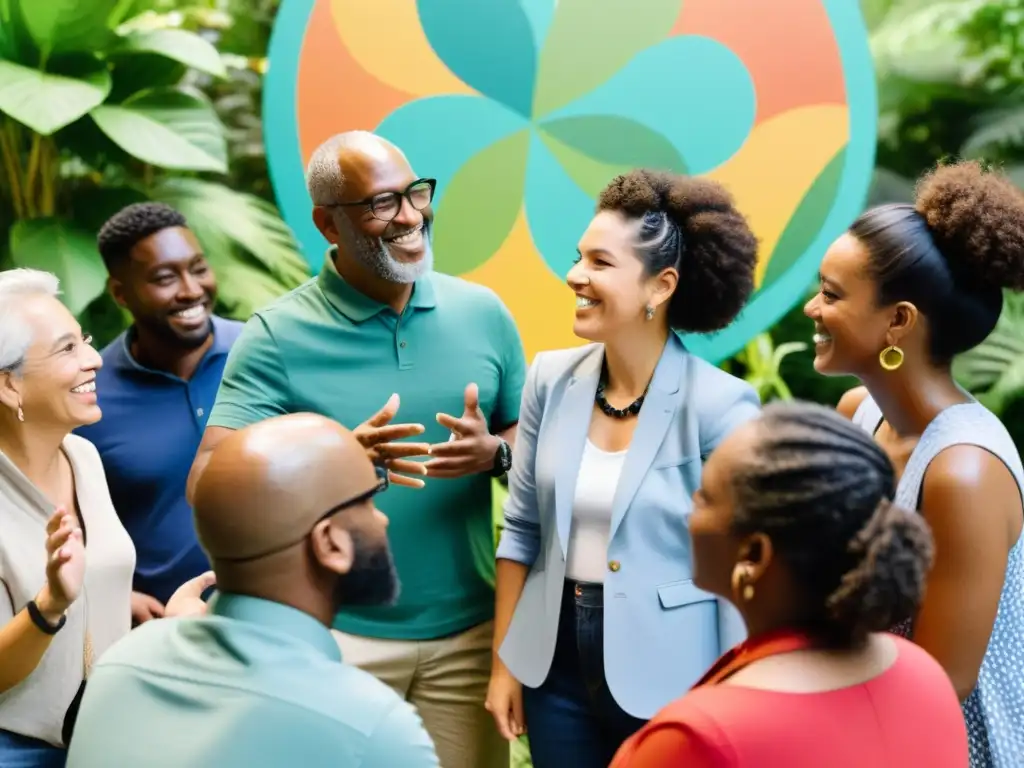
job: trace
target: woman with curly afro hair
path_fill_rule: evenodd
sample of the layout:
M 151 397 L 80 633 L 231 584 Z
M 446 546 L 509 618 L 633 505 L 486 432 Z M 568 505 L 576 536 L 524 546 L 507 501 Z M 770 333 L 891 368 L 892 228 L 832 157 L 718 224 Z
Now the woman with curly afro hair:
M 720 654 L 744 636 L 742 622 L 733 608 L 693 584 L 687 520 L 705 456 L 736 427 L 759 414 L 759 398 L 748 384 L 689 354 L 675 332 L 712 332 L 726 327 L 746 303 L 753 289 L 757 242 L 725 189 L 712 181 L 640 169 L 614 179 L 599 197 L 597 213 L 578 243 L 578 259 L 566 278 L 576 305 L 574 332 L 590 345 L 538 354 L 525 384 L 502 538 L 498 549 L 495 659 L 487 705 L 506 739 L 528 731 L 535 768 L 606 767 L 620 744 L 655 712 L 691 685 Z
M 815 369 L 826 375 L 853 374 L 865 385 L 845 394 L 838 410 L 872 433 L 902 471 L 895 501 L 921 513 L 934 531 L 936 557 L 921 608 L 912 619 L 894 628 L 930 652 L 944 667 L 960 697 L 970 740 L 972 767 L 1019 765 L 1024 748 L 1024 661 L 1019 653 L 1024 632 L 1024 547 L 1022 543 L 1024 469 L 1016 447 L 999 419 L 958 386 L 950 370 L 953 357 L 980 344 L 993 330 L 1001 312 L 1003 289 L 1024 289 L 1024 196 L 1009 180 L 970 161 L 938 168 L 919 181 L 915 205 L 887 205 L 867 211 L 828 249 L 820 269 L 820 291 L 804 309 L 815 325 Z

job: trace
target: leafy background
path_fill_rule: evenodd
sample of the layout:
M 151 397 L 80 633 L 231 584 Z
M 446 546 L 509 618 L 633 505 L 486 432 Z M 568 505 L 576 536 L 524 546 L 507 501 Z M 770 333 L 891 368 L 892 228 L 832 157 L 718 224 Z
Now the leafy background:
M 121 331 L 128 320 L 104 294 L 105 271 L 94 246 L 97 228 L 109 215 L 130 201 L 162 200 L 184 211 L 221 279 L 220 313 L 239 319 L 308 278 L 308 269 L 275 206 L 264 159 L 260 109 L 267 43 L 279 0 L 0 0 L 0 268 L 24 265 L 51 270 L 61 277 L 68 305 L 103 344 Z M 978 157 L 999 165 L 1024 186 L 1024 0 L 861 0 L 876 62 L 881 115 L 871 203 L 912 200 L 914 177 L 937 162 L 956 157 Z M 833 404 L 852 382 L 815 375 L 806 342 L 811 330 L 799 302 L 770 330 L 722 365 L 753 382 L 765 399 L 796 397 Z M 1024 439 L 1024 298 L 1009 295 L 998 327 L 986 343 L 955 362 L 958 379 L 1003 418 L 1020 447 Z M 517 744 L 512 765 L 529 765 L 526 751 Z M 500 492 L 495 505 L 496 524 L 500 518 Z

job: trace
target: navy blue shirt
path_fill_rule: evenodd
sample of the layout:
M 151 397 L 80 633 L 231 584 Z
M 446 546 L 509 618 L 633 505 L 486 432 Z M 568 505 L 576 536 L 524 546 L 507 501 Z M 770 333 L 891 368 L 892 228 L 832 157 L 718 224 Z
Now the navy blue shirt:
M 180 585 L 210 568 L 196 538 L 191 509 L 185 498 L 186 482 L 216 396 L 229 350 L 243 328 L 242 323 L 214 317 L 214 341 L 189 381 L 141 366 L 130 354 L 131 328 L 102 350 L 103 366 L 97 375 L 97 397 L 103 416 L 98 423 L 80 428 L 75 432 L 95 444 L 101 457 L 114 506 L 136 549 L 137 557 L 133 588 L 165 603 Z

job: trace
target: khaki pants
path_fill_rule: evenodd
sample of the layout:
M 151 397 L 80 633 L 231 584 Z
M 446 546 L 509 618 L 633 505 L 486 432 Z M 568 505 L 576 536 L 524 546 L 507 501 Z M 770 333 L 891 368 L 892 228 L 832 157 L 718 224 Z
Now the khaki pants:
M 484 708 L 491 668 L 492 620 L 457 635 L 437 640 L 415 641 L 376 639 L 332 631 L 345 661 L 370 673 L 394 689 L 415 707 L 435 745 L 441 768 L 508 768 L 510 761 L 509 744 L 499 734 L 491 716 Z

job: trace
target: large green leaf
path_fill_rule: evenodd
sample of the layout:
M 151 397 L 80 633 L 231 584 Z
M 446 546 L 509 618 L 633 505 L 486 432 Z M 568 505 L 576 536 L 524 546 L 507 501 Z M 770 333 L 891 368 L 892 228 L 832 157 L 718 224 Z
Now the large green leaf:
M 226 69 L 216 48 L 197 34 L 179 29 L 134 30 L 120 40 L 111 53 L 115 57 L 129 56 L 133 54 L 156 54 L 217 77 L 226 77 Z
M 982 344 L 958 357 L 954 363 L 954 375 L 961 384 L 977 396 L 979 400 L 998 415 L 1012 401 L 1024 393 L 1024 296 L 1007 292 L 1003 311 L 993 332 Z
M 78 71 L 74 77 L 28 68 L 12 62 L 0 60 L 0 110 L 40 134 L 49 135 L 80 118 L 103 102 L 111 88 L 110 74 L 103 63 L 93 57 L 77 57 Z
M 92 110 L 90 115 L 103 132 L 126 152 L 147 163 L 163 168 L 179 170 L 208 171 L 223 173 L 227 172 L 227 149 L 223 126 L 209 101 L 199 93 L 181 88 L 157 88 L 139 93 L 118 106 L 104 105 Z
M 279 293 L 290 290 L 309 278 L 309 267 L 299 252 L 292 233 L 273 207 L 255 196 L 233 190 L 223 185 L 192 178 L 172 178 L 161 181 L 152 191 L 153 197 L 174 207 L 182 213 L 212 259 L 225 262 L 237 248 L 248 254 L 258 267 L 276 281 Z
M 15 266 L 31 268 L 52 272 L 60 279 L 64 302 L 71 312 L 77 316 L 106 288 L 107 272 L 96 247 L 94 235 L 76 228 L 74 224 L 52 218 L 42 218 L 18 221 L 10 232 L 10 255 Z
M 107 25 L 107 19 L 115 5 L 115 0 L 10 0 L 13 6 L 19 4 L 24 24 L 37 47 L 47 56 L 53 53 L 84 52 L 101 51 L 112 34 Z

